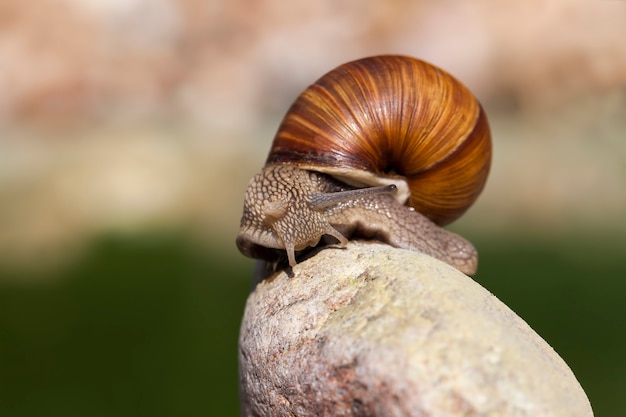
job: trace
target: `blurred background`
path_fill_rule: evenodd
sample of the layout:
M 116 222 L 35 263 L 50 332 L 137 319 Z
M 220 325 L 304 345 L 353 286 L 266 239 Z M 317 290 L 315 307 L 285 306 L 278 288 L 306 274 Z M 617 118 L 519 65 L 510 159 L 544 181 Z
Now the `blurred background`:
M 480 98 L 491 121 L 495 154 L 490 179 L 478 203 L 451 228 L 477 244 L 482 263 L 475 279 L 516 311 L 565 358 L 586 391 L 598 416 L 622 416 L 620 401 L 626 385 L 626 1 L 529 1 L 504 4 L 496 0 L 465 2 L 388 1 L 164 0 L 1 0 L 0 5 L 0 416 L 237 416 L 237 335 L 254 263 L 238 254 L 234 245 L 246 182 L 262 167 L 273 135 L 284 113 L 300 91 L 331 68 L 350 60 L 378 53 L 402 53 L 428 60 L 456 75 Z

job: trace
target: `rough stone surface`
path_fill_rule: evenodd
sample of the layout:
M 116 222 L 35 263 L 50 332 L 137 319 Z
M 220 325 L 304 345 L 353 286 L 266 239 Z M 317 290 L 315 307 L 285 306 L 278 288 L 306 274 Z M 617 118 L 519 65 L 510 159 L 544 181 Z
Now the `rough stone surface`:
M 471 279 L 445 264 L 424 255 L 376 244 L 350 243 L 347 249 L 327 249 L 294 267 L 292 277 L 282 272 L 260 283 L 248 298 L 240 335 L 240 385 L 243 416 L 532 416 L 593 416 L 591 407 L 583 390 L 567 365 L 550 346 L 521 319 L 494 296 Z

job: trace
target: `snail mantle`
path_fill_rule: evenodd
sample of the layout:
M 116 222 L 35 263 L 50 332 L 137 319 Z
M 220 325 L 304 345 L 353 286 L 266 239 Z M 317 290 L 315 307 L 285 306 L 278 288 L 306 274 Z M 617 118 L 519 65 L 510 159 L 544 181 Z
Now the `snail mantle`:
M 239 347 L 241 415 L 246 417 L 259 416 L 414 416 L 583 417 L 594 416 L 589 401 L 571 370 L 552 348 L 520 318 L 494 296 L 468 277 L 445 263 L 420 253 L 372 243 L 349 242 L 345 248 L 328 248 L 293 267 L 293 278 L 282 271 L 258 284 L 248 298 L 240 333 Z

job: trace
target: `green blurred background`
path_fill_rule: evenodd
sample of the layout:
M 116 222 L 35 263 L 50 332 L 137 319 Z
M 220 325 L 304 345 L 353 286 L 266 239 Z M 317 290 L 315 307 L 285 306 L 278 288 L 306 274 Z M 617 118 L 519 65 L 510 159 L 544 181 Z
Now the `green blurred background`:
M 478 203 L 452 227 L 477 245 L 482 260 L 475 279 L 518 313 L 565 358 L 586 391 L 597 416 L 622 416 L 619 400 L 626 390 L 626 125 L 626 2 L 527 2 L 503 6 L 497 0 L 424 2 L 271 2 L 176 0 L 89 1 L 69 0 L 5 1 L 0 4 L 0 416 L 238 416 L 237 379 L 237 337 L 254 262 L 237 254 L 234 244 L 246 182 L 262 166 L 274 132 L 289 104 L 305 86 L 339 63 L 375 53 L 402 53 L 422 57 L 450 71 L 469 86 L 481 100 L 491 121 L 495 154 L 490 180 Z

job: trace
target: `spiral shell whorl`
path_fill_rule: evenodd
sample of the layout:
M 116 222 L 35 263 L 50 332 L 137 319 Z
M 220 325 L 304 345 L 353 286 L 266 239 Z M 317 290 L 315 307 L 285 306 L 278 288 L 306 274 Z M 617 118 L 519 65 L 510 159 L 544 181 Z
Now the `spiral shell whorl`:
M 376 177 L 405 177 L 411 192 L 409 204 L 438 224 L 444 225 L 458 218 L 476 199 L 484 187 L 491 162 L 491 140 L 487 119 L 479 103 L 466 87 L 444 71 L 420 60 L 402 56 L 377 56 L 347 63 L 327 73 L 298 97 L 283 120 L 273 143 L 267 163 L 289 163 L 332 174 L 336 170 L 365 171 L 374 173 Z

